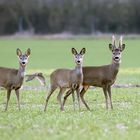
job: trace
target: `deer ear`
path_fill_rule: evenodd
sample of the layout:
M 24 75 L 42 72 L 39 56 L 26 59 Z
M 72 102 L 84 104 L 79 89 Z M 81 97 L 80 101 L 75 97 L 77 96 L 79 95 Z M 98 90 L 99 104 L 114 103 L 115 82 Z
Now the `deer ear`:
M 125 48 L 125 44 L 122 44 L 121 49 L 122 52 Z
M 18 48 L 17 48 L 16 52 L 18 56 L 21 56 L 22 54 L 21 50 Z
M 31 53 L 31 52 L 30 48 L 28 48 L 26 54 L 28 57 Z
M 109 44 L 109 47 L 110 51 L 113 51 L 113 45 L 111 44 Z
M 84 47 L 80 52 L 81 55 L 84 55 L 86 51 L 86 49 Z
M 72 54 L 76 55 L 77 53 L 76 49 L 74 48 L 72 48 L 71 52 L 72 50 Z

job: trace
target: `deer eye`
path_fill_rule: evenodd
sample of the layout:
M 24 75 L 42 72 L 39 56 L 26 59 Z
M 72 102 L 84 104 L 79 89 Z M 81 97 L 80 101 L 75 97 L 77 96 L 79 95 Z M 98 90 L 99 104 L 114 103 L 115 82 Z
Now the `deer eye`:
M 112 54 L 115 55 L 115 53 Z

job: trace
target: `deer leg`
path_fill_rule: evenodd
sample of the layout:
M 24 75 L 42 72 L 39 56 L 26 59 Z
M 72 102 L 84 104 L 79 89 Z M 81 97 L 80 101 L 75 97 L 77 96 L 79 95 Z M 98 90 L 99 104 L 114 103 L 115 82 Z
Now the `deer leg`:
M 84 95 L 87 90 L 89 87 L 85 88 L 83 87 L 80 93 L 80 96 L 83 103 L 87 109 L 87 110 L 91 110 L 90 109 L 84 98 Z
M 6 104 L 5 111 L 7 111 L 9 101 L 11 93 L 11 89 L 8 89 L 7 92 L 7 100 Z
M 19 94 L 19 89 L 17 89 L 16 91 L 15 89 L 16 96 L 17 98 L 18 108 L 20 111 L 20 107 Z
M 75 104 L 75 99 L 74 90 L 72 88 L 71 92 L 72 94 L 73 106 L 75 112 L 75 107 L 76 109 Z
M 108 109 L 108 98 L 107 91 L 107 87 L 106 86 L 104 87 L 103 88 L 104 95 L 105 97 L 106 109 Z
M 73 105 L 74 111 L 75 109 L 75 98 L 74 91 L 75 90 L 71 89 L 70 90 L 69 89 L 64 97 L 63 104 L 64 107 L 66 101 L 70 94 L 72 94 Z
M 57 88 L 51 88 L 46 99 L 46 101 L 44 111 L 46 111 L 49 99 L 52 94 L 55 90 Z
M 110 102 L 111 108 L 112 110 L 113 108 L 112 100 L 111 91 L 111 86 L 108 86 L 108 93 Z
M 80 88 L 78 86 L 76 90 L 78 102 L 79 110 L 80 112 Z
M 64 95 L 63 106 L 64 106 L 66 101 L 68 97 L 72 92 L 71 88 L 70 90 L 67 91 L 65 97 Z
M 64 111 L 64 107 L 62 102 L 61 99 L 62 96 L 66 89 L 64 88 L 60 88 L 59 95 L 58 93 L 57 99 L 59 102 L 60 106 L 60 110 L 63 111 Z

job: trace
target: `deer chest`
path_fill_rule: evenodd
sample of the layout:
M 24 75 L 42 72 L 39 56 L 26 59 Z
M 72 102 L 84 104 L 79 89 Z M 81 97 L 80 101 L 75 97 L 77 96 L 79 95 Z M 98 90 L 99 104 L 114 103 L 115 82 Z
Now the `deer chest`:
M 23 82 L 23 78 L 19 81 L 14 82 L 11 86 L 11 89 L 18 89 L 22 86 Z

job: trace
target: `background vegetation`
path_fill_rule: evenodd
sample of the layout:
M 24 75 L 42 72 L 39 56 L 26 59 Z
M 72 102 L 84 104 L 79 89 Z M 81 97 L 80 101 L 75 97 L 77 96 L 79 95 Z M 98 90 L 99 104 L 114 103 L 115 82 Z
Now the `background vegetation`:
M 42 34 L 51 33 L 60 33 L 65 31 L 70 32 L 75 34 L 84 33 L 88 34 L 91 33 L 105 32 L 126 33 L 140 33 L 140 9 L 139 11 L 140 1 L 138 0 L 81 0 L 9 0 L 0 0 L 0 35 L 11 34 L 18 32 L 28 31 L 32 33 Z
M 19 48 L 25 52 L 27 48 L 31 48 L 31 54 L 27 68 L 27 74 L 38 72 L 43 72 L 46 78 L 48 89 L 49 83 L 49 76 L 52 71 L 58 68 L 74 68 L 75 65 L 73 57 L 71 53 L 71 48 L 74 47 L 79 50 L 83 47 L 86 47 L 86 52 L 84 60 L 84 66 L 102 65 L 111 63 L 111 53 L 108 48 L 108 44 L 112 41 L 107 37 L 102 38 L 94 37 L 96 38 L 81 36 L 79 39 L 78 36 L 67 39 L 53 39 L 48 34 L 48 39 L 44 38 L 39 35 L 46 34 L 64 33 L 62 38 L 66 38 L 69 33 L 76 34 L 89 34 L 112 33 L 119 34 L 140 33 L 140 0 L 58 0 L 0 0 L 0 36 L 17 34 L 16 38 L 0 37 L 0 66 L 14 68 L 18 68 L 18 60 L 16 54 L 16 49 Z M 21 111 L 18 112 L 15 93 L 13 93 L 10 101 L 8 111 L 4 112 L 6 97 L 6 90 L 0 90 L 0 139 L 5 140 L 44 140 L 48 139 L 53 140 L 55 139 L 60 140 L 112 140 L 139 140 L 140 136 L 140 92 L 139 88 L 112 88 L 112 94 L 114 109 L 106 110 L 103 92 L 101 88 L 96 88 L 88 90 L 85 96 L 86 100 L 91 108 L 91 112 L 87 111 L 83 104 L 81 111 L 77 110 L 73 112 L 72 100 L 70 97 L 68 100 L 65 107 L 65 112 L 60 112 L 58 103 L 56 97 L 58 94 L 58 90 L 54 92 L 48 106 L 48 109 L 46 113 L 43 112 L 45 99 L 47 93 L 47 89 L 41 87 L 37 80 L 31 81 L 33 82 L 24 83 L 24 87 L 21 91 Z M 135 85 L 140 85 L 140 66 L 139 62 L 140 42 L 139 36 L 136 38 L 124 38 L 124 42 L 127 46 L 122 55 L 122 62 L 117 79 L 116 84 Z M 24 33 L 31 34 L 38 34 L 38 36 L 24 36 L 24 39 L 17 36 Z
M 73 39 L 36 39 L 32 38 L 28 39 L 7 39 L 5 38 L 0 40 L 0 62 L 1 66 L 14 67 L 18 67 L 18 61 L 16 55 L 16 49 L 20 47 L 23 52 L 28 49 L 26 48 L 31 48 L 31 54 L 28 66 L 29 69 L 45 69 L 45 70 L 58 68 L 67 67 L 71 68 L 75 66 L 73 57 L 71 53 L 71 48 L 74 47 L 78 49 L 79 50 L 84 47 L 86 48 L 86 52 L 84 62 L 83 66 L 84 65 L 101 65 L 111 63 L 111 53 L 108 46 L 111 41 L 111 36 L 105 39 L 97 39 L 93 38 L 87 39 L 89 38 Z M 139 56 L 139 52 L 140 48 L 139 46 L 140 42 L 138 37 L 138 39 L 128 39 L 124 37 L 124 42 L 126 45 L 125 51 L 122 54 L 122 61 L 121 68 L 135 68 L 139 67 L 139 62 L 138 64 Z M 115 43 L 118 44 L 118 42 Z M 7 56 L 6 58 L 4 57 Z
M 0 136 L 2 140 L 44 140 L 48 139 L 53 140 L 55 139 L 60 140 L 76 140 L 78 139 L 83 140 L 87 139 L 88 140 L 119 140 L 139 140 L 140 136 L 140 88 L 112 88 L 112 94 L 114 109 L 105 110 L 104 96 L 100 88 L 88 90 L 85 96 L 86 100 L 91 108 L 91 112 L 87 111 L 83 104 L 80 113 L 77 106 L 76 111 L 73 111 L 72 100 L 71 96 L 66 103 L 65 112 L 60 112 L 58 103 L 56 97 L 58 94 L 58 90 L 54 92 L 48 105 L 48 109 L 46 113 L 43 112 L 45 99 L 48 90 L 21 90 L 21 111 L 18 111 L 15 94 L 13 93 L 10 101 L 8 111 L 4 112 L 6 97 L 6 90 L 0 90 Z M 26 73 L 43 72 L 47 80 L 47 87 L 49 84 L 49 75 L 54 69 L 62 67 L 69 68 L 74 68 L 74 61 L 71 52 L 71 47 L 76 47 L 79 51 L 82 47 L 86 47 L 86 52 L 84 61 L 84 65 L 98 65 L 109 64 L 111 61 L 111 53 L 107 47 L 110 42 L 109 38 L 96 40 L 92 39 L 53 40 L 33 39 L 0 39 L 0 65 L 7 67 L 18 68 L 18 60 L 16 54 L 16 48 L 20 48 L 24 52 L 29 46 L 32 51 Z M 122 58 L 122 62 L 116 83 L 121 84 L 140 84 L 140 76 L 139 55 L 140 49 L 139 45 L 140 43 L 139 39 L 132 40 L 130 39 L 124 39 L 124 43 L 126 44 L 126 48 L 123 53 Z M 36 80 L 28 83 L 24 83 L 24 86 L 40 86 Z

